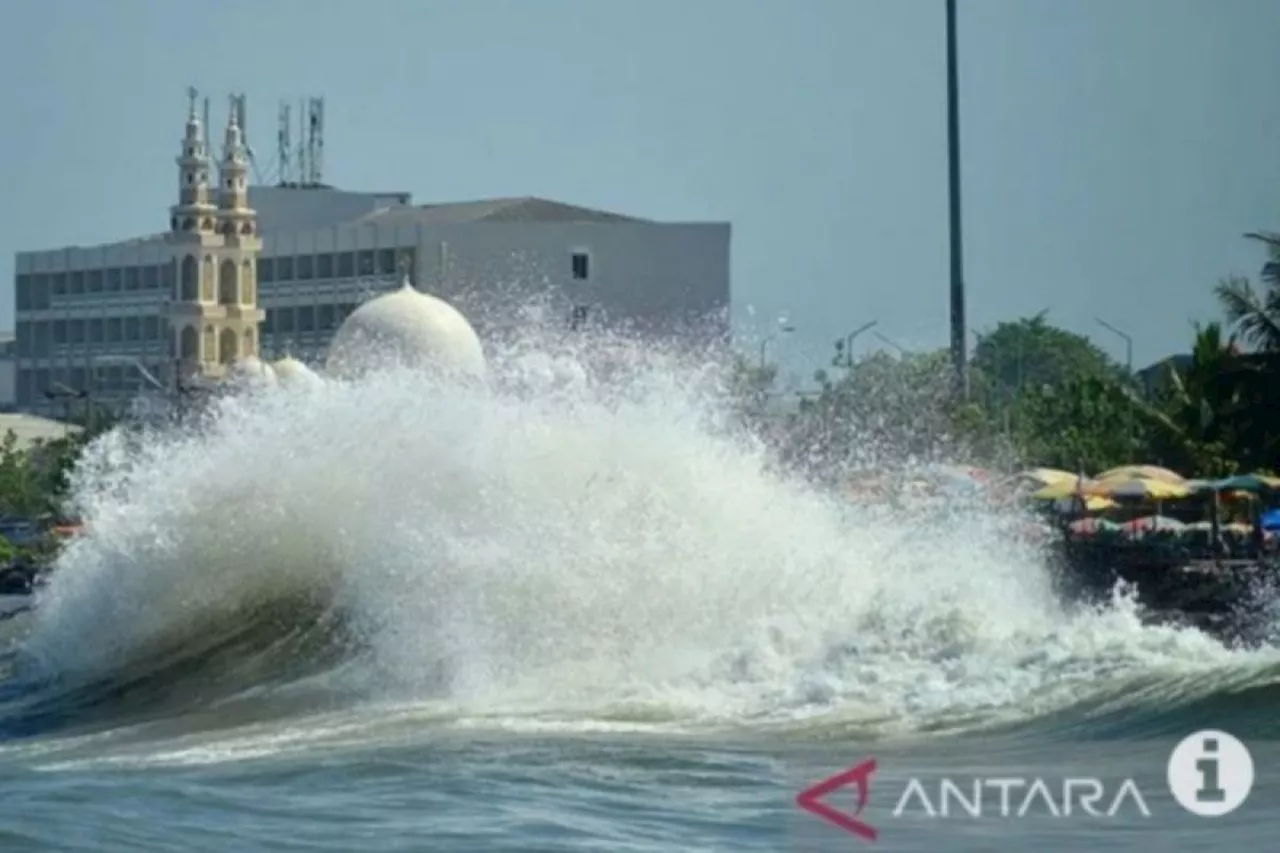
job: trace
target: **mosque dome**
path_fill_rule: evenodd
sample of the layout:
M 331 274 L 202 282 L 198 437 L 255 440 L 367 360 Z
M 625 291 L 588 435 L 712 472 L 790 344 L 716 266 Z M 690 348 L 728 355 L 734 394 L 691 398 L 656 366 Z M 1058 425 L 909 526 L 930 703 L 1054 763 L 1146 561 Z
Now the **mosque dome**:
M 276 376 L 271 366 L 267 365 L 256 356 L 250 355 L 239 359 L 232 364 L 228 376 L 234 381 L 274 384 Z
M 367 302 L 349 316 L 335 334 L 330 344 L 326 367 L 329 371 L 340 376 L 353 376 L 388 365 L 402 365 L 423 369 L 455 379 L 481 378 L 487 370 L 482 346 L 476 333 L 465 317 L 449 303 L 416 290 L 406 277 L 402 287 Z
M 286 387 L 305 387 L 317 384 L 320 380 L 318 376 L 301 361 L 291 356 L 287 356 L 274 362 L 271 367 L 280 384 Z

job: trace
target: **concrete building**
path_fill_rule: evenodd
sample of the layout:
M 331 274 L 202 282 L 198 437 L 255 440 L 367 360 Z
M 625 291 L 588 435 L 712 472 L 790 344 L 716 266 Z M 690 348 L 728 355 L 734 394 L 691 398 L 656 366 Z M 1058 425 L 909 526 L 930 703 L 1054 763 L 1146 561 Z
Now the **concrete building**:
M 397 287 L 407 271 L 418 288 L 457 304 L 485 338 L 526 320 L 530 303 L 541 304 L 543 317 L 566 330 L 584 323 L 627 327 L 662 336 L 690 333 L 728 338 L 730 226 L 726 223 L 663 223 L 536 198 L 512 198 L 415 206 L 409 193 L 348 192 L 321 185 L 248 186 L 244 141 L 232 106 L 217 175 L 193 100 L 177 157 L 178 185 L 167 232 L 112 244 L 17 253 L 15 268 L 15 399 L 20 411 L 61 414 L 68 398 L 88 393 L 97 404 L 122 405 L 147 384 L 171 386 L 197 376 L 219 378 L 236 358 L 256 354 L 317 360 L 342 320 L 368 298 Z
M 0 333 L 0 412 L 10 412 L 15 410 L 17 401 L 16 396 L 16 343 L 13 335 L 8 333 Z

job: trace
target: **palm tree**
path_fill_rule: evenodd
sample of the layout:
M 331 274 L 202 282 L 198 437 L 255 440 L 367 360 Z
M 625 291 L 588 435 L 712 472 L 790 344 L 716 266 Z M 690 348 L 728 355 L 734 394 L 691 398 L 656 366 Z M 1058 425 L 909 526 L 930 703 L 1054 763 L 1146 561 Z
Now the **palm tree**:
M 1268 259 L 1260 273 L 1265 289 L 1263 293 L 1258 293 L 1247 278 L 1233 277 L 1220 283 L 1214 290 L 1222 305 L 1228 321 L 1235 329 L 1240 338 L 1261 352 L 1280 353 L 1280 234 L 1259 232 L 1245 235 L 1250 239 L 1261 242 L 1267 247 Z

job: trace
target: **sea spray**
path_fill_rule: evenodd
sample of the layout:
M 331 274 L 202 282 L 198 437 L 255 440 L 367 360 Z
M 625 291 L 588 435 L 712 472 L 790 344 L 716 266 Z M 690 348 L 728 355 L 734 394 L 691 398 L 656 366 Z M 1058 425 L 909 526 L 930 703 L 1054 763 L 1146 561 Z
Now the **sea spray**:
M 1129 604 L 1079 612 L 1057 600 L 1040 552 L 1008 534 L 1009 519 L 982 507 L 860 506 L 777 471 L 760 444 L 733 427 L 715 363 L 686 360 L 648 345 L 582 336 L 576 350 L 528 339 L 494 355 L 491 382 L 461 388 L 394 366 L 355 381 L 245 390 L 216 399 L 197 429 L 161 427 L 136 435 L 115 434 L 97 442 L 76 477 L 76 495 L 91 532 L 65 552 L 24 647 L 36 666 L 65 684 L 117 678 L 218 682 L 230 696 L 283 690 L 299 678 L 367 708 L 389 701 L 449 709 L 450 718 L 575 727 L 631 719 L 675 730 L 712 727 L 849 726 L 863 734 L 933 730 L 1031 718 L 1136 678 L 1206 672 L 1246 660 L 1196 632 L 1143 626 Z M 271 666 L 252 666 L 256 654 L 271 656 Z

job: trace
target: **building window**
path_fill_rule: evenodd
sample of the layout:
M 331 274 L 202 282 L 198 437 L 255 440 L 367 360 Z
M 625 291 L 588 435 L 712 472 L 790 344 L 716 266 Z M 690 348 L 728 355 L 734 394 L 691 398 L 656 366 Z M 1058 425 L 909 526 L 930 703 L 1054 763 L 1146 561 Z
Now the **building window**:
M 323 280 L 334 278 L 334 261 L 332 253 L 325 253 L 316 256 L 316 278 Z
M 60 296 L 65 294 L 67 289 L 67 273 L 55 273 L 52 277 L 52 294 L 56 296 Z
M 107 319 L 106 324 L 106 336 L 107 342 L 118 342 L 122 340 L 122 319 L 119 317 L 112 317 Z
M 31 355 L 33 339 L 32 334 L 32 324 L 28 322 L 18 322 L 15 327 L 16 348 L 18 356 L 27 356 Z
M 146 340 L 157 340 L 160 336 L 160 327 L 159 318 L 153 315 L 147 315 L 143 321 L 143 334 Z
M 100 318 L 93 318 L 88 323 L 88 340 L 92 343 L 101 343 L 104 339 L 104 320 Z
M 574 252 L 571 259 L 572 276 L 574 280 L 584 281 L 589 278 L 589 255 L 583 252 Z
M 276 309 L 272 308 L 267 308 L 264 313 L 264 319 L 261 325 L 261 332 L 264 334 L 270 334 L 274 332 Z
M 160 272 L 158 267 L 154 266 L 142 267 L 142 287 L 145 289 L 155 289 L 159 287 Z
M 375 253 L 371 250 L 361 250 L 358 254 L 358 268 L 360 276 L 371 276 L 375 274 Z
M 383 249 L 378 251 L 378 271 L 379 275 L 395 275 L 397 272 L 396 263 L 397 265 L 396 253 L 394 249 Z
M 276 263 L 276 281 L 291 281 L 294 277 L 294 261 L 293 257 L 281 257 L 275 259 Z
M 124 324 L 124 336 L 126 341 L 138 341 L 141 337 L 141 318 L 136 316 L 130 316 L 125 319 Z
M 117 292 L 121 290 L 122 286 L 122 270 L 119 268 L 112 268 L 106 271 L 106 290 L 110 292 Z
M 335 329 L 337 325 L 337 317 L 334 304 L 323 304 L 318 307 L 318 325 L 320 330 L 325 331 L 330 331 Z
M 292 333 L 294 330 L 294 309 L 286 307 L 278 309 L 277 314 L 277 326 L 276 331 L 283 333 Z
M 297 257 L 296 272 L 296 278 L 299 280 L 311 280 L 315 277 L 314 272 L 314 257 L 310 255 L 302 255 Z
M 197 261 L 194 256 L 187 255 L 182 259 L 181 278 L 181 291 L 179 297 L 180 301 L 195 302 L 199 297 L 199 274 Z
M 272 283 L 275 279 L 275 267 L 273 259 L 267 258 L 259 258 L 257 261 L 257 280 L 261 283 Z
M 85 338 L 85 324 L 83 319 L 73 319 L 68 321 L 68 338 L 69 342 L 75 344 L 84 342 Z
M 61 344 L 66 343 L 68 338 L 67 325 L 65 320 L 54 320 L 52 326 L 52 334 L 54 344 Z
M 344 252 L 337 255 L 337 261 L 338 265 L 337 274 L 338 278 L 352 278 L 355 274 L 355 263 L 354 254 L 350 252 Z
M 297 331 L 302 332 L 311 332 L 315 330 L 315 314 L 313 306 L 300 306 L 297 311 Z
M 30 277 L 26 275 L 18 275 L 15 280 L 16 305 L 16 309 L 20 311 L 29 310 L 30 302 Z
M 136 267 L 129 267 L 124 269 L 124 290 L 134 291 L 138 290 L 140 282 L 139 269 Z
M 90 293 L 97 293 L 102 291 L 103 287 L 103 271 L 99 269 L 97 270 L 90 270 L 87 274 L 86 291 Z

